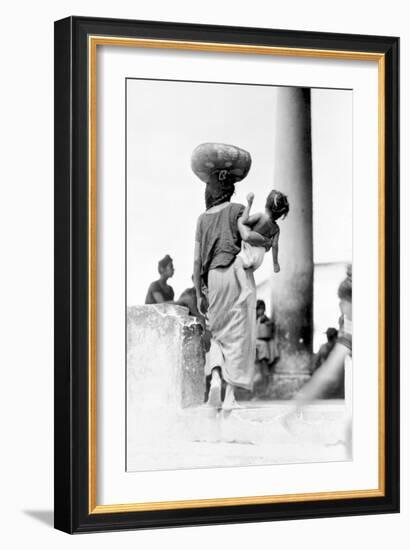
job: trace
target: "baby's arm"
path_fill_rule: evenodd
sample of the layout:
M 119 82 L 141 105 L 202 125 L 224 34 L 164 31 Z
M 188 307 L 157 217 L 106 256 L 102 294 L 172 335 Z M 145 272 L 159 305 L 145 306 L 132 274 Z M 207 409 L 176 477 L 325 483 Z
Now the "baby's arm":
M 249 227 L 252 228 L 256 225 L 257 222 L 259 222 L 262 216 L 262 213 L 256 213 L 248 216 L 247 220 L 244 220 L 243 223 Z
M 278 229 L 274 236 L 273 235 L 272 246 L 272 257 L 273 261 L 274 271 L 276 273 L 280 272 L 280 266 L 278 260 L 278 247 L 280 230 Z

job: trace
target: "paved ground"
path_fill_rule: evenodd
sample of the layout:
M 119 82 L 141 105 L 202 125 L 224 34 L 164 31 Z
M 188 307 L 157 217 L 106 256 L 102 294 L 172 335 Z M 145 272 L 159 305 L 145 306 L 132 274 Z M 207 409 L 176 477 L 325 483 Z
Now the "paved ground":
M 343 401 L 319 401 L 305 408 L 302 419 L 295 418 L 291 424 L 291 431 L 286 430 L 280 418 L 289 410 L 290 404 L 286 402 L 254 402 L 242 403 L 243 408 L 234 411 L 229 415 L 218 413 L 204 406 L 184 410 L 178 413 L 172 413 L 168 410 L 141 411 L 137 419 L 128 419 L 128 428 L 139 435 L 127 449 L 127 471 L 160 470 L 231 466 L 241 466 L 309 462 L 323 462 L 348 460 L 346 447 L 343 443 L 344 435 L 345 410 Z

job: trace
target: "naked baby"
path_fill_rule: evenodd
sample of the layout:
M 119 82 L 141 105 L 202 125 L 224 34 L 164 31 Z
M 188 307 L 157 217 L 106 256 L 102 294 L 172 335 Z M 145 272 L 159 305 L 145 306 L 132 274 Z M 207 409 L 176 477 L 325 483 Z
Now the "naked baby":
M 289 211 L 289 204 L 286 195 L 276 190 L 272 190 L 267 197 L 264 212 L 256 213 L 251 215 L 250 212 L 254 199 L 254 194 L 250 192 L 247 196 L 247 205 L 238 221 L 238 226 L 242 241 L 241 250 L 237 257 L 237 275 L 241 283 L 241 277 L 245 276 L 241 268 L 256 270 L 262 263 L 266 250 L 264 247 L 254 246 L 249 243 L 256 234 L 260 235 L 272 241 L 272 255 L 274 271 L 276 273 L 280 272 L 280 267 L 278 259 L 278 251 L 280 228 L 276 222 L 281 218 L 285 218 Z

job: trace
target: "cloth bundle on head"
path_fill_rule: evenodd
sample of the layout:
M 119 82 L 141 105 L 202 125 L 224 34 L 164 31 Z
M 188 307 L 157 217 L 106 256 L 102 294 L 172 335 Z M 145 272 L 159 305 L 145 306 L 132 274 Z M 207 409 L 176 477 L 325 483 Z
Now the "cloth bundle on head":
M 203 143 L 196 147 L 192 154 L 191 165 L 193 172 L 206 184 L 219 182 L 223 186 L 225 181 L 230 184 L 234 184 L 245 178 L 249 171 L 251 166 L 251 157 L 248 152 L 236 146 L 222 143 Z
M 229 201 L 234 191 L 235 184 L 245 178 L 249 171 L 251 166 L 251 157 L 248 152 L 236 146 L 220 143 L 203 143 L 196 147 L 192 154 L 191 163 L 192 170 L 202 181 L 206 183 L 205 196 L 205 200 L 207 209 L 226 201 Z

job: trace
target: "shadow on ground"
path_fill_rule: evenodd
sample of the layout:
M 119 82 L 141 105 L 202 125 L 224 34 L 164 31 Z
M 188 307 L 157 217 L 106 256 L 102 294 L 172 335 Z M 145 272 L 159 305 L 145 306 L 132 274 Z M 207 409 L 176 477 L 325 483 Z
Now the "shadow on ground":
M 23 510 L 23 513 L 32 518 L 50 527 L 54 527 L 54 512 L 51 510 Z

